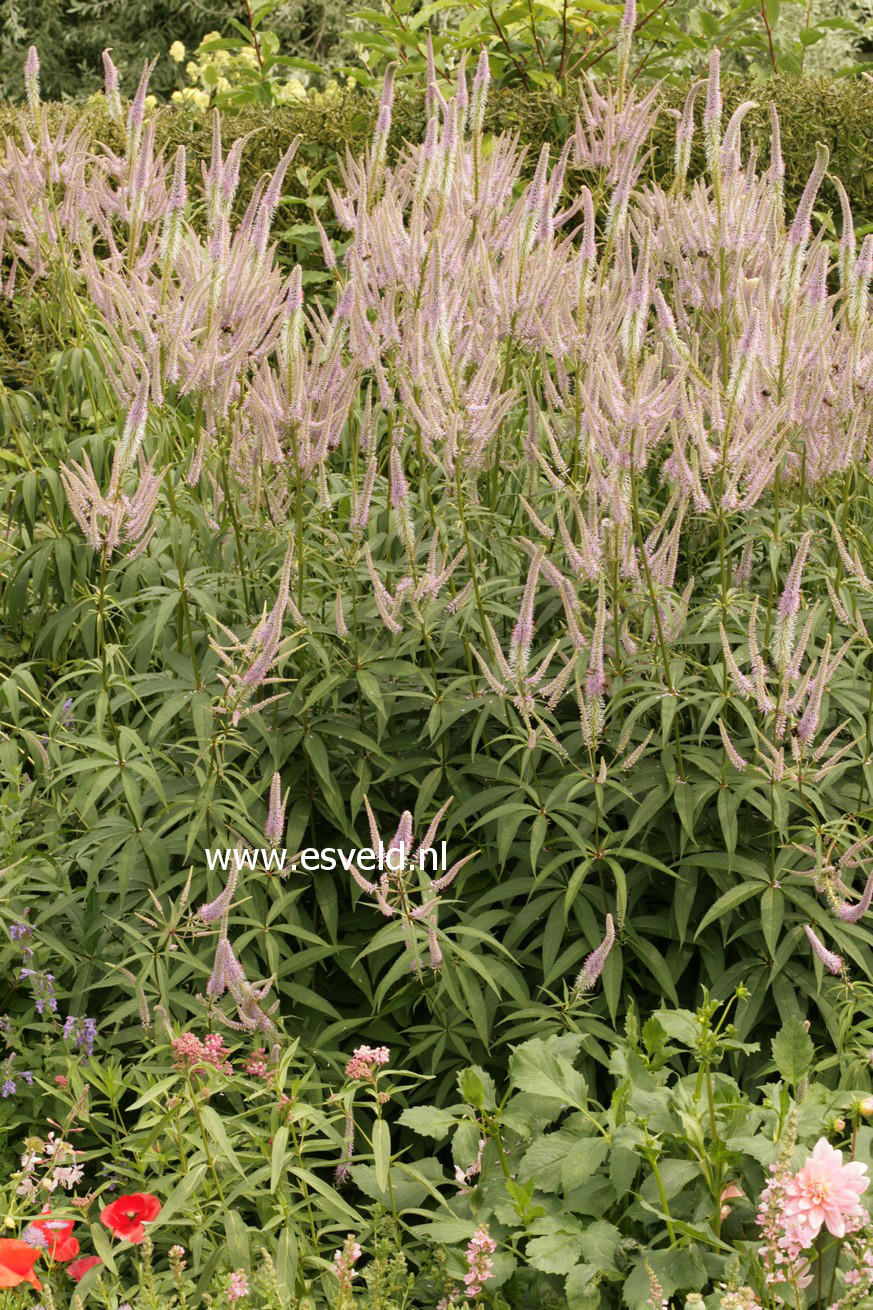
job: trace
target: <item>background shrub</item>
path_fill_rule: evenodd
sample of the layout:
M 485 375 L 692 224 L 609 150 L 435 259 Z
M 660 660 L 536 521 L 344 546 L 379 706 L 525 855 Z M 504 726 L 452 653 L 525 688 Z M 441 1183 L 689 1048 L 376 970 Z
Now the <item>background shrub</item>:
M 123 92 L 132 96 L 145 61 L 157 59 L 151 90 L 164 99 L 180 84 L 179 70 L 167 56 L 170 45 L 179 40 L 191 51 L 206 32 L 217 29 L 230 31 L 229 18 L 244 19 L 244 7 L 230 0 L 86 0 L 5 0 L 0 13 L 0 98 L 21 98 L 23 53 L 31 43 L 40 48 L 43 96 L 50 100 L 85 99 L 96 87 L 102 49 L 109 47 L 118 68 Z M 347 0 L 284 0 L 273 10 L 270 21 L 287 55 L 307 57 L 327 68 L 351 54 L 351 48 L 341 35 L 348 22 Z

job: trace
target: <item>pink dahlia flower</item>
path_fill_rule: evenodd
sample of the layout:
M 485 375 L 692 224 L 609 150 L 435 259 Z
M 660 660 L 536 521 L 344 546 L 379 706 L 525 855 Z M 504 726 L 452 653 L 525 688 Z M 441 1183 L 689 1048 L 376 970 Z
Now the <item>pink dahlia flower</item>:
M 825 1138 L 820 1138 L 805 1164 L 786 1184 L 785 1214 L 799 1225 L 807 1229 L 813 1239 L 820 1231 L 823 1224 L 834 1237 L 842 1238 L 848 1229 L 856 1227 L 853 1221 L 863 1217 L 865 1213 L 858 1199 L 869 1187 L 866 1165 L 856 1162 L 843 1164 L 842 1153 L 830 1145 Z

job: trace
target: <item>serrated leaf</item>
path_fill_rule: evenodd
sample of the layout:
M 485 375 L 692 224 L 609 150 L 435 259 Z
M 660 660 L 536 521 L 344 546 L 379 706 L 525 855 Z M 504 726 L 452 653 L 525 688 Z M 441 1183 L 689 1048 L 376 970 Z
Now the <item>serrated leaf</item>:
M 784 1024 L 772 1042 L 773 1059 L 781 1078 L 795 1087 L 808 1075 L 814 1058 L 814 1044 L 799 1016 L 792 1016 Z

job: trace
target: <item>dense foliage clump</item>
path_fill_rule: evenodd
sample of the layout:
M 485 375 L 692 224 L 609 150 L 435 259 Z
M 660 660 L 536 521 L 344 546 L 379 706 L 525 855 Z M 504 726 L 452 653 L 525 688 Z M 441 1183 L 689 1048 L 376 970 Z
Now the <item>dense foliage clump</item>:
M 47 1195 L 60 1227 L 0 1246 L 10 1288 L 46 1273 L 59 1297 L 75 1285 L 61 1267 L 80 1256 L 81 1297 L 258 1305 L 642 1305 L 699 1292 L 732 1310 L 830 1279 L 847 1308 L 870 1293 L 871 1233 L 861 1198 L 869 1145 L 873 696 L 870 532 L 873 235 L 856 236 L 852 202 L 820 142 L 796 200 L 778 112 L 760 150 L 744 140 L 752 102 L 725 111 L 717 53 L 674 119 L 670 177 L 645 171 L 662 93 L 630 85 L 634 9 L 620 24 L 614 80 L 585 83 L 565 138 L 543 145 L 528 171 L 517 136 L 488 133 L 489 60 L 448 90 L 429 80 L 423 138 L 391 152 L 394 69 L 389 69 L 369 139 L 303 196 L 298 138 L 243 192 L 243 136 L 228 147 L 215 113 L 206 157 L 161 148 L 144 75 L 129 107 L 105 55 L 107 143 L 42 103 L 36 51 L 26 65 L 28 108 L 0 163 L 4 472 L 3 794 L 5 1115 L 13 1229 L 32 1220 Z M 275 235 L 298 218 L 311 239 L 306 267 L 280 259 Z M 805 1201 L 825 1182 L 834 1189 L 818 1222 Z M 817 222 L 826 183 L 838 197 L 837 219 Z

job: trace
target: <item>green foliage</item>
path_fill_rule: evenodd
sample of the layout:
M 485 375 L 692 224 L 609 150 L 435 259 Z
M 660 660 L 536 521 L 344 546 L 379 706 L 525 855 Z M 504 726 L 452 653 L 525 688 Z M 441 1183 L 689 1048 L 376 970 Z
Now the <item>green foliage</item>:
M 537 593 L 527 532 L 558 540 L 529 503 L 559 520 L 568 557 L 588 526 L 557 500 L 611 470 L 581 444 L 582 349 L 571 359 L 577 390 L 554 435 L 566 357 L 506 332 L 495 354 L 507 399 L 488 464 L 427 458 L 417 393 L 374 410 L 367 361 L 316 475 L 300 461 L 296 417 L 275 460 L 250 455 L 262 435 L 245 406 L 262 403 L 257 342 L 248 341 L 223 420 L 167 366 L 158 398 L 142 389 L 141 441 L 161 475 L 143 551 L 92 543 L 70 470 L 88 471 L 126 516 L 146 459 L 110 472 L 134 425 L 112 377 L 156 329 L 144 319 L 117 328 L 146 277 L 163 317 L 209 235 L 231 248 L 217 186 L 190 202 L 183 256 L 167 254 L 179 214 L 111 216 L 97 234 L 81 223 L 52 245 L 50 220 L 65 182 L 10 153 L 9 175 L 41 195 L 37 236 L 4 229 L 2 375 L 3 612 L 0 691 L 4 1152 L 12 1227 L 29 1219 L 59 1163 L 41 1123 L 50 1117 L 97 1195 L 81 1222 L 104 1266 L 80 1291 L 111 1310 L 129 1293 L 141 1307 L 232 1304 L 230 1275 L 248 1280 L 255 1307 L 355 1305 L 331 1256 L 353 1231 L 367 1248 L 357 1305 L 430 1308 L 461 1285 L 465 1245 L 486 1227 L 495 1246 L 491 1305 L 616 1310 L 676 1296 L 761 1283 L 751 1203 L 776 1160 L 786 1165 L 824 1135 L 867 1158 L 873 935 L 860 907 L 871 795 L 869 476 L 860 456 L 807 482 L 787 477 L 743 512 L 677 501 L 657 463 L 629 467 L 607 541 L 613 567 Z M 339 174 L 322 141 L 372 131 L 372 100 L 352 93 L 324 115 L 289 171 L 276 227 L 282 260 L 304 265 L 308 375 L 283 317 L 273 378 L 308 382 L 369 316 L 318 336 L 350 260 L 324 268 L 313 218 Z M 383 883 L 333 869 L 249 867 L 227 881 L 204 851 L 262 842 L 279 804 L 276 841 L 287 848 L 357 846 L 408 821 L 420 836 L 437 813 L 458 875 L 447 889 L 405 869 L 394 916 Z M 768 762 L 765 732 L 780 713 L 759 688 L 757 717 L 729 661 L 774 646 L 796 559 L 797 607 L 810 615 L 791 681 L 821 688 L 813 730 Z M 744 301 L 762 282 L 746 278 L 728 316 L 697 305 L 688 376 L 698 381 L 709 346 L 723 341 L 706 394 L 740 405 Z M 227 116 L 237 140 L 252 128 L 240 206 L 303 119 L 250 104 Z M 115 1191 L 155 1193 L 163 1204 L 138 1258 L 109 1240 L 98 1211 Z M 294 299 L 271 259 L 243 228 L 246 308 L 265 285 L 281 311 Z M 853 368 L 868 338 L 866 283 L 844 276 L 829 345 L 848 322 Z M 165 109 L 152 120 L 159 145 L 187 144 L 194 174 L 213 122 Z M 209 266 L 192 299 L 208 291 L 216 361 L 246 314 L 211 317 L 225 287 Z M 572 100 L 505 93 L 488 113 L 539 105 L 543 128 L 572 119 Z M 445 350 L 427 384 L 455 400 L 478 366 Z M 603 278 L 635 272 L 629 246 L 599 227 Z M 562 642 L 572 707 L 535 691 Z M 642 369 L 671 368 L 645 292 Z M 77 120 L 95 138 L 124 154 L 123 132 L 95 107 Z M 808 450 L 800 420 L 780 408 L 787 472 Z M 535 652 L 517 653 L 530 576 L 539 627 Z M 353 525 L 371 452 L 373 475 L 365 540 Z M 624 572 L 615 545 L 620 515 L 642 567 Z M 376 213 L 385 176 L 374 152 L 365 203 Z M 808 285 L 791 312 L 824 331 Z M 34 213 L 10 186 L 3 201 L 23 228 Z M 779 195 L 772 241 L 794 250 Z M 585 171 L 603 219 L 606 169 Z M 604 689 L 587 691 L 598 629 Z M 666 543 L 674 553 L 654 590 L 650 563 Z M 808 945 L 813 924 L 848 964 Z M 179 1234 L 192 1257 L 187 1274 L 167 1248 Z M 400 124 L 420 121 L 420 99 L 398 105 Z M 449 600 L 428 589 L 445 558 Z M 802 174 L 791 161 L 785 190 L 793 207 Z M 58 130 L 58 111 L 34 106 L 31 117 Z M 751 768 L 718 735 L 726 722 Z M 341 257 L 349 225 L 329 225 Z M 781 394 L 790 330 L 782 319 Z M 806 604 L 799 579 L 831 606 Z M 495 142 L 477 135 L 475 168 Z M 101 274 L 119 297 L 106 310 Z M 820 245 L 837 234 L 825 214 Z M 620 359 L 638 384 L 636 355 Z
M 448 78 L 462 55 L 486 47 L 498 83 L 526 89 L 568 87 L 572 79 L 588 71 L 606 72 L 614 70 L 623 5 L 604 0 L 428 0 L 397 0 L 389 4 L 358 9 L 353 14 L 364 30 L 346 33 L 354 42 L 371 75 L 379 75 L 388 59 L 401 60 L 401 74 L 417 81 L 426 67 L 426 33 L 431 29 L 436 68 Z M 820 12 L 804 0 L 742 0 L 703 5 L 666 0 L 641 0 L 636 9 L 634 69 L 648 78 L 683 78 L 702 66 L 714 48 L 724 52 L 727 69 L 761 78 L 772 74 L 795 75 L 803 72 L 807 51 L 836 30 L 858 43 L 865 32 L 863 24 L 847 13 Z M 853 61 L 845 61 L 838 72 L 851 71 Z
M 46 99 L 82 99 L 95 89 L 95 69 L 99 69 L 102 50 L 109 46 L 121 76 L 122 91 L 133 95 L 144 61 L 157 60 L 151 88 L 165 98 L 179 85 L 177 68 L 167 56 L 170 45 L 179 40 L 189 51 L 195 49 L 204 34 L 214 29 L 230 33 L 232 22 L 245 19 L 245 5 L 229 0 L 126 0 L 120 4 L 113 0 L 5 0 L 0 9 L 0 99 L 20 99 L 22 94 L 22 67 L 27 46 L 34 43 L 40 50 L 42 91 Z M 285 56 L 308 59 L 327 69 L 350 53 L 340 34 L 348 16 L 346 0 L 283 0 L 272 9 L 271 24 Z
M 552 1305 L 558 1310 L 643 1310 L 650 1297 L 650 1269 L 668 1297 L 757 1282 L 754 1206 L 774 1162 L 798 1165 L 816 1139 L 826 1135 L 870 1164 L 871 1137 L 864 1100 L 854 1088 L 832 1089 L 811 1049 L 802 1090 L 782 1077 L 777 1048 L 797 1046 L 794 1020 L 777 1035 L 761 1091 L 746 1092 L 721 1064 L 726 1051 L 737 1045 L 729 1012 L 745 1004 L 741 993 L 721 1007 L 707 1002 L 696 1011 L 659 1011 L 640 1028 L 631 1014 L 624 1035 L 604 1030 L 594 1039 L 547 1019 L 540 1036 L 515 1046 L 505 1074 L 484 1095 L 482 1070 L 464 1066 L 441 1107 L 408 1104 L 417 1080 L 392 1064 L 364 1083 L 349 1082 L 292 1042 L 267 1080 L 241 1070 L 171 1068 L 166 1035 L 155 1031 L 145 1057 L 120 1063 L 96 1055 L 85 1066 L 54 1052 L 43 1076 L 58 1140 L 73 1144 L 86 1169 L 100 1161 L 116 1193 L 155 1193 L 163 1206 L 140 1250 L 113 1240 L 99 1218 L 99 1206 L 73 1212 L 82 1249 L 103 1259 L 77 1286 L 86 1304 L 116 1304 L 107 1297 L 130 1299 L 139 1310 L 199 1303 L 204 1293 L 224 1306 L 230 1270 L 246 1277 L 250 1310 L 431 1307 L 462 1283 L 465 1244 L 483 1227 L 496 1245 L 485 1303 L 494 1306 Z M 27 1160 L 7 1181 L 7 1212 L 13 1221 L 29 1213 L 29 1197 L 70 1155 L 31 1133 Z M 351 1229 L 364 1249 L 352 1303 L 339 1295 L 331 1256 Z M 328 1185 L 352 1113 L 358 1142 L 347 1189 Z M 59 1266 L 50 1277 L 58 1310 L 68 1307 L 72 1284 Z M 52 1088 L 51 1069 L 65 1068 L 67 1084 Z

